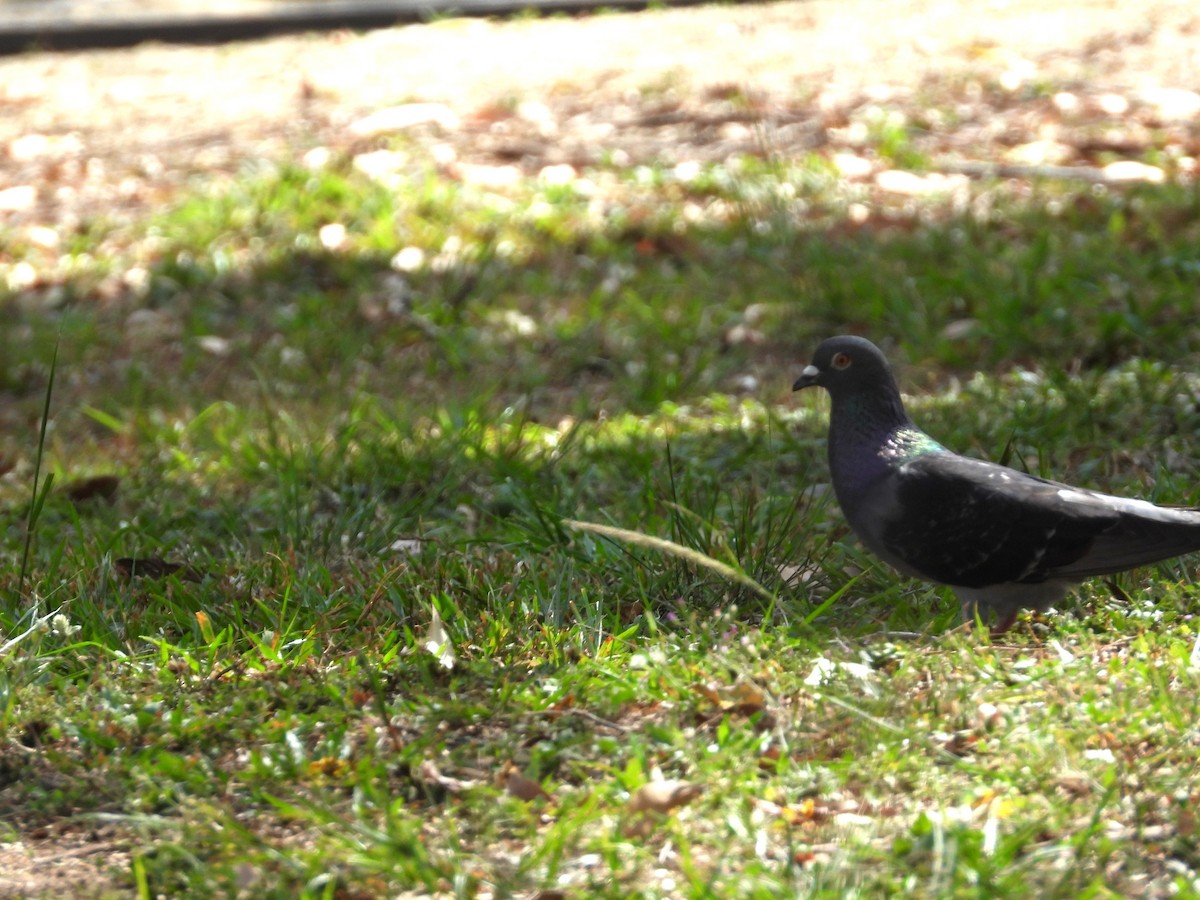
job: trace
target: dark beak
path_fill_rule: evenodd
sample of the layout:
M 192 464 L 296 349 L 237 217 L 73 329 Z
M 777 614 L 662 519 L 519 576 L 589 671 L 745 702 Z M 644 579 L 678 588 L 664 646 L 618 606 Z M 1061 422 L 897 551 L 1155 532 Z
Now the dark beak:
M 818 384 L 821 374 L 820 369 L 813 365 L 810 365 L 805 368 L 800 376 L 793 384 L 793 391 L 798 391 L 804 388 Z

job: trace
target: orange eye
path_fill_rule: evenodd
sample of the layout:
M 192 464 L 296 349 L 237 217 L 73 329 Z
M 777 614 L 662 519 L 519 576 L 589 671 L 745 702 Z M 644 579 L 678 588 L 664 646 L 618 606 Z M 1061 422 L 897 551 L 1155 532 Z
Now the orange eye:
M 844 352 L 840 352 L 835 354 L 831 361 L 833 368 L 840 370 L 844 370 L 850 366 L 852 361 L 850 355 Z

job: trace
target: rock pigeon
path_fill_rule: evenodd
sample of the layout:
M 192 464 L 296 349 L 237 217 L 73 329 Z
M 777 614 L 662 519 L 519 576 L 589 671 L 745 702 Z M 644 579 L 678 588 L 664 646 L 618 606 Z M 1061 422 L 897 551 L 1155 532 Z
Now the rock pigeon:
M 831 396 L 828 455 L 834 493 L 847 520 L 866 548 L 903 573 L 952 587 L 961 602 L 965 618 L 993 622 L 996 634 L 1010 627 L 1021 609 L 1042 610 L 1060 600 L 1071 587 L 1086 578 L 1114 573 L 1200 549 L 1200 509 L 1164 508 L 1142 500 L 1120 498 L 1025 474 L 1008 467 L 955 454 L 912 424 L 885 357 L 873 343 L 858 336 L 837 336 L 822 342 L 792 390 L 821 385 Z

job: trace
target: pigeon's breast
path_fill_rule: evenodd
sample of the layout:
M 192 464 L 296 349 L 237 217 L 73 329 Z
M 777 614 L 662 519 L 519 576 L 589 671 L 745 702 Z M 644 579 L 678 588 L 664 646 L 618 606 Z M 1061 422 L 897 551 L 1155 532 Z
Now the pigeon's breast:
M 885 478 L 877 485 L 877 489 L 864 496 L 851 513 L 846 514 L 847 520 L 863 545 L 875 555 L 902 574 L 917 577 L 927 577 L 923 571 L 895 550 L 886 539 L 897 525 L 900 516 L 894 481 Z
M 919 574 L 893 553 L 883 542 L 883 536 L 891 525 L 898 510 L 895 471 L 885 455 L 876 450 L 870 454 L 859 456 L 845 454 L 831 458 L 830 463 L 833 487 L 838 503 L 847 522 L 863 544 L 872 552 L 900 571 L 910 575 Z

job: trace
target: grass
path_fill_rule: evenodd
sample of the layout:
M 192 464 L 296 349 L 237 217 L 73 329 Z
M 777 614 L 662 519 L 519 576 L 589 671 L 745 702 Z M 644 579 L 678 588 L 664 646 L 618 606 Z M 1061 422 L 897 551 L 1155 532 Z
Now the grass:
M 888 345 L 919 421 L 947 445 L 1100 488 L 1195 505 L 1200 194 L 1191 186 L 1098 191 L 1047 182 L 1026 196 L 982 183 L 965 211 L 937 199 L 893 207 L 841 182 L 821 157 L 707 167 L 685 181 L 674 170 L 600 168 L 572 187 L 527 180 L 504 196 L 449 181 L 418 165 L 384 188 L 339 158 L 320 171 L 264 163 L 131 227 L 92 223 L 60 264 L 61 307 L 3 301 L 6 476 L 0 708 L 2 840 L 106 833 L 122 851 L 100 892 L 202 896 L 567 895 L 628 896 L 1119 896 L 1199 893 L 1196 579 L 1188 560 L 1085 586 L 1076 602 L 999 643 L 960 630 L 951 596 L 898 578 L 854 545 L 825 489 L 824 402 L 786 390 L 821 336 L 853 329 Z M 912 153 L 897 121 L 881 119 L 873 139 L 897 158 Z M 33 439 L 53 374 L 54 389 L 40 467 Z M 32 485 L 39 485 L 28 567 L 20 566 Z M 115 498 L 89 497 L 84 478 L 119 477 Z M 0 230 L 0 249 L 16 261 L 38 252 Z M 845 214 L 858 201 L 881 213 L 858 227 Z M 117 561 L 131 557 L 152 574 L 127 578 Z M 343 224 L 345 241 L 324 246 L 321 228 Z M 685 549 L 617 535 L 627 529 Z

